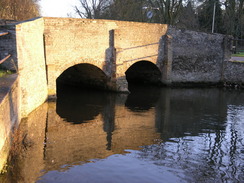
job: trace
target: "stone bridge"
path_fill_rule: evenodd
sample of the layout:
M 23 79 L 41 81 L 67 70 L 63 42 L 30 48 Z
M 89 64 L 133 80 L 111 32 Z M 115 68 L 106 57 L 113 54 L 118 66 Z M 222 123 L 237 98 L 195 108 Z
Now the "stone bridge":
M 20 89 L 21 116 L 26 116 L 34 109 L 45 101 L 48 96 L 56 96 L 57 87 L 57 83 L 63 83 L 75 85 L 89 86 L 118 91 L 128 92 L 128 82 L 147 82 L 162 83 L 167 85 L 184 84 L 215 84 L 227 82 L 244 82 L 239 78 L 243 78 L 243 64 L 234 63 L 229 67 L 230 48 L 231 46 L 229 37 L 224 35 L 216 34 L 210 34 L 172 28 L 167 25 L 159 24 L 104 20 L 79 19 L 67 18 L 47 18 L 38 18 L 12 25 L 6 25 L 1 27 L 1 31 L 10 33 L 7 35 L 0 37 L 0 60 L 8 55 L 12 55 L 2 66 L 18 71 L 18 84 Z
M 168 37 L 161 38 L 167 33 L 167 25 L 153 24 L 147 24 L 131 22 L 100 20 L 76 19 L 56 19 L 44 18 L 44 30 L 45 60 L 47 68 L 48 86 L 49 95 L 56 95 L 56 79 L 58 78 L 71 84 L 92 85 L 103 87 L 113 90 L 120 91 L 128 91 L 127 87 L 126 72 L 133 64 L 142 61 L 146 61 L 149 63 L 142 62 L 149 70 L 148 63 L 153 64 L 159 71 L 163 72 L 163 60 L 166 60 L 167 55 L 164 55 L 164 48 L 159 47 L 165 44 Z M 160 79 L 166 83 L 168 78 L 164 74 Z
M 147 69 L 150 62 L 155 65 L 160 72 L 166 73 L 163 62 L 168 66 L 172 65 L 165 62 L 172 61 L 171 56 L 170 42 L 170 36 L 165 36 L 168 29 L 167 25 L 117 21 L 103 20 L 47 18 L 40 18 L 20 23 L 13 28 L 12 38 L 13 44 L 9 44 L 7 39 L 9 46 L 16 45 L 16 50 L 6 49 L 4 51 L 12 54 L 16 61 L 19 72 L 25 70 L 29 70 L 32 74 L 40 75 L 45 69 L 48 83 L 48 91 L 49 95 L 56 95 L 56 79 L 65 71 L 69 68 L 75 66 L 71 73 L 75 70 L 81 69 L 84 65 L 83 74 L 78 77 L 85 77 L 88 82 L 90 78 L 95 83 L 106 79 L 106 88 L 121 91 L 127 91 L 127 81 L 125 78 L 125 72 L 134 64 L 140 61 L 147 61 L 146 65 Z M 169 79 L 167 73 L 158 78 L 163 82 L 167 83 Z M 96 74 L 104 74 L 103 77 L 97 78 Z M 79 82 L 75 76 L 71 82 Z

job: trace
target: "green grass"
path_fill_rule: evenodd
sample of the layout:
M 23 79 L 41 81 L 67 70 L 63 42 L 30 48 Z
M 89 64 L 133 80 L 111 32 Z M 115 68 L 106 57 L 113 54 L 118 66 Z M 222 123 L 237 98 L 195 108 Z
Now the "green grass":
M 2 77 L 9 74 L 12 74 L 14 72 L 7 70 L 0 70 L 0 77 Z
M 232 54 L 232 57 L 244 57 L 244 52 L 239 52 L 235 54 Z

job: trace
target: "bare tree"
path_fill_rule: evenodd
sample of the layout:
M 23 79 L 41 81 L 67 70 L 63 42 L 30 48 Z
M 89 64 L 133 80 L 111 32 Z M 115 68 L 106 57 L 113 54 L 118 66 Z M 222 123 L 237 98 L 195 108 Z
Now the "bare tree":
M 92 19 L 92 18 L 96 19 L 101 18 L 101 17 L 103 13 L 108 7 L 110 3 L 110 1 L 108 0 L 79 0 L 80 4 L 80 7 L 76 6 L 75 7 L 75 12 L 82 18 L 88 18 Z
M 140 22 L 145 21 L 145 16 L 143 12 L 143 5 L 145 4 L 145 0 L 112 0 L 109 7 L 108 8 L 104 14 L 104 18 L 108 19 L 119 20 L 132 21 L 136 21 Z
M 191 1 L 190 1 L 186 4 L 188 5 L 184 7 L 183 6 L 179 15 L 178 22 L 176 24 L 177 27 L 182 28 L 194 30 L 198 30 L 199 27 L 198 20 L 196 13 L 193 8 L 194 8 Z
M 172 25 L 174 25 L 177 21 L 182 6 L 183 0 L 148 0 L 149 3 L 151 7 L 156 8 L 158 8 L 158 12 L 159 23 L 164 23 Z
M 244 15 L 244 0 L 226 0 L 224 4 L 225 5 L 225 9 L 224 18 L 225 19 L 224 23 L 227 35 L 228 34 L 230 34 L 234 36 L 235 37 L 243 38 L 244 34 L 243 28 L 244 26 L 244 21 L 243 23 Z

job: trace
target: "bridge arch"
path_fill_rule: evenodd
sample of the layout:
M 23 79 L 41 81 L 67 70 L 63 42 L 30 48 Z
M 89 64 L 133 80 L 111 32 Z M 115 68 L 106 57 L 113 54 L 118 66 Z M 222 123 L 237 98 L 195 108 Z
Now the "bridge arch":
M 81 64 L 76 64 L 66 69 L 57 77 L 56 81 L 56 85 L 57 89 L 64 86 L 73 86 L 86 89 L 89 88 L 95 89 L 99 89 L 103 90 L 108 88 L 108 84 L 110 80 L 104 72 L 98 67 L 92 64 L 86 63 L 79 63 Z
M 160 84 L 161 82 L 162 74 L 159 68 L 152 62 L 146 60 L 142 60 L 135 63 L 128 68 L 125 73 L 127 81 L 130 85 L 130 83 L 145 84 Z

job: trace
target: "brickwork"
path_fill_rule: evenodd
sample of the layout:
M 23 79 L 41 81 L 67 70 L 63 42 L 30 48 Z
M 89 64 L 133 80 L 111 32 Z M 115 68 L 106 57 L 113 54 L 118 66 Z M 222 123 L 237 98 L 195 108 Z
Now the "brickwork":
M 35 20 L 23 22 L 16 25 L 16 34 L 17 48 L 18 66 L 19 82 L 21 93 L 21 117 L 25 117 L 34 109 L 43 103 L 47 98 L 47 89 L 46 68 L 45 57 L 44 53 L 43 32 L 44 28 L 43 19 L 35 19 Z
M 45 39 L 45 44 L 46 60 L 48 72 L 48 82 L 49 95 L 56 95 L 56 78 L 66 69 L 76 64 L 87 63 L 94 65 L 104 71 L 107 75 L 111 77 L 111 82 L 114 82 L 114 90 L 124 90 L 127 86 L 121 86 L 125 81 L 125 71 L 134 63 L 141 60 L 147 60 L 156 64 L 158 57 L 159 43 L 162 36 L 166 33 L 167 25 L 154 24 L 150 24 L 131 22 L 103 20 L 75 19 L 44 18 L 45 29 L 44 33 Z M 116 50 L 115 55 L 112 54 L 113 50 L 113 46 Z M 114 30 L 113 35 L 110 34 L 111 30 Z M 111 62 L 115 62 L 115 66 L 113 67 Z M 112 36 L 114 40 L 110 40 Z

